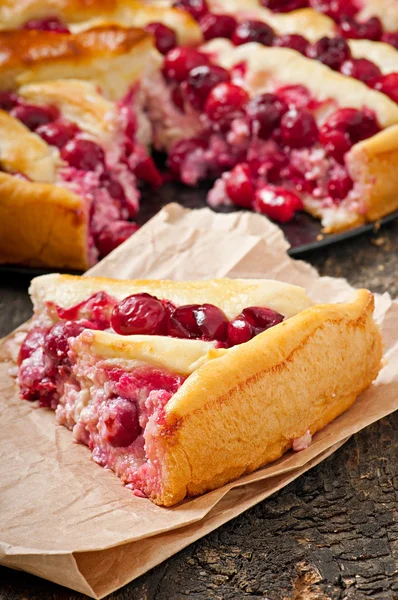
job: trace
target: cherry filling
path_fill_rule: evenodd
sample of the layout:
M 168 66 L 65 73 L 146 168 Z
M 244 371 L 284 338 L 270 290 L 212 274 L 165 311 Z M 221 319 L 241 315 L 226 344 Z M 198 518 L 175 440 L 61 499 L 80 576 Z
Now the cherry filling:
M 154 35 L 156 48 L 161 54 L 165 54 L 172 49 L 177 45 L 177 37 L 175 33 L 172 29 L 161 23 L 154 22 L 149 24 L 145 28 L 145 30 Z
M 66 25 L 57 17 L 46 17 L 48 18 L 30 20 L 23 25 L 22 29 L 43 31 L 58 33 L 70 33 L 70 31 Z

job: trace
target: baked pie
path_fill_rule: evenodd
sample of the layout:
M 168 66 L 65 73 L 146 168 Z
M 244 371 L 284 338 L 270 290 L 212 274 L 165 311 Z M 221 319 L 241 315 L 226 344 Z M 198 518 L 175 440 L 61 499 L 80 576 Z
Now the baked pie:
M 351 406 L 359 393 L 371 384 L 380 369 L 382 352 L 381 334 L 373 319 L 373 295 L 361 289 L 347 303 L 314 305 L 301 288 L 279 282 L 263 280 L 220 280 L 189 282 L 155 281 L 119 281 L 100 278 L 62 276 L 56 274 L 36 278 L 30 287 L 35 311 L 28 333 L 18 345 L 18 381 L 23 399 L 54 409 L 57 422 L 71 429 L 75 440 L 88 446 L 96 463 L 114 471 L 136 495 L 148 497 L 159 505 L 171 506 L 189 496 L 194 496 L 215 488 L 278 458 L 289 449 L 302 450 L 311 443 L 311 436 Z

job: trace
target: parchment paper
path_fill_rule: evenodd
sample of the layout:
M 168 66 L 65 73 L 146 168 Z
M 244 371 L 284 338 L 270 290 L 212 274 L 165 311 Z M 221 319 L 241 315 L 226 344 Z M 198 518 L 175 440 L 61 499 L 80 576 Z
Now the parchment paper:
M 384 335 L 386 364 L 375 383 L 356 402 L 352 408 L 316 435 L 309 448 L 299 453 L 288 453 L 275 463 L 224 487 L 170 509 L 157 507 L 148 500 L 137 498 L 125 488 L 114 474 L 101 468 L 90 460 L 88 448 L 72 443 L 71 432 L 54 424 L 54 414 L 20 400 L 13 380 L 8 373 L 11 363 L 4 342 L 0 348 L 0 564 L 27 571 L 97 598 L 102 598 L 284 486 L 331 454 L 353 434 L 398 408 L 398 303 L 385 294 L 376 296 L 376 317 Z M 261 216 L 248 213 L 221 215 L 206 209 L 190 211 L 173 204 L 165 208 L 130 239 L 88 273 L 121 278 L 151 278 L 196 279 L 215 277 L 267 277 L 302 285 L 316 302 L 345 300 L 353 290 L 345 280 L 322 277 L 310 266 L 287 256 L 288 245 L 279 229 Z

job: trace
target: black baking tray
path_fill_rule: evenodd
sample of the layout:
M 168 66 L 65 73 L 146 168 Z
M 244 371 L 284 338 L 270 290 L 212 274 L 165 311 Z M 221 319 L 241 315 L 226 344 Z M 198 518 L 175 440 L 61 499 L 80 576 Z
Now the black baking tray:
M 359 226 L 349 230 L 334 234 L 322 234 L 320 222 L 304 212 L 297 213 L 292 221 L 279 225 L 290 245 L 289 254 L 294 257 L 302 257 L 305 253 L 323 247 L 328 246 L 373 230 L 386 223 L 398 218 L 398 210 L 374 223 Z M 175 202 L 187 208 L 193 209 L 207 207 L 206 196 L 211 186 L 204 184 L 196 188 L 190 188 L 174 182 L 165 184 L 158 190 L 145 190 L 142 194 L 139 213 L 137 221 L 141 225 L 145 223 L 151 218 L 163 207 L 171 202 Z M 8 273 L 17 273 L 34 276 L 51 272 L 58 269 L 46 269 L 32 268 L 16 265 L 0 265 L 0 273 L 4 276 Z M 228 213 L 236 211 L 236 207 L 222 207 L 216 212 Z

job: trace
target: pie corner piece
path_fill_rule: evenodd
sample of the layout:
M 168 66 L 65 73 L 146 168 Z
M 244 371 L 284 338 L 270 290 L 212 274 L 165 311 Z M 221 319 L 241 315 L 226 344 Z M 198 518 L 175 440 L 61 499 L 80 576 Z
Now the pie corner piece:
M 151 281 L 119 281 L 100 278 L 75 278 L 53 275 L 34 279 L 31 292 L 36 309 L 29 333 L 20 349 L 18 378 L 22 397 L 54 409 L 57 422 L 71 428 L 75 440 L 89 446 L 94 461 L 113 470 L 136 495 L 142 495 L 163 506 L 172 506 L 185 499 L 219 487 L 279 458 L 289 449 L 300 450 L 309 445 L 313 435 L 350 407 L 360 393 L 372 383 L 381 367 L 382 343 L 380 331 L 373 319 L 374 299 L 369 291 L 359 289 L 347 303 L 316 305 L 311 302 L 300 287 L 265 280 L 219 280 L 195 282 Z M 119 329 L 126 301 L 131 314 L 151 305 L 152 329 L 132 335 L 132 329 Z M 229 327 L 238 320 L 250 325 L 251 335 L 233 345 Z

